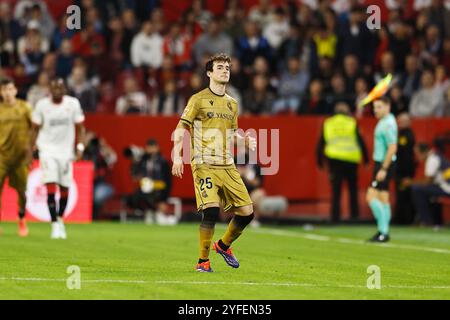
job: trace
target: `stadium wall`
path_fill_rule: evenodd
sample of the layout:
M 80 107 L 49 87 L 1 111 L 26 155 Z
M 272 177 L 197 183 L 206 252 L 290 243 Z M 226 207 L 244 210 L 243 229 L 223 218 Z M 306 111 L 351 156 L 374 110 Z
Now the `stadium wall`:
M 277 116 L 273 117 L 241 117 L 238 126 L 245 130 L 249 128 L 262 129 L 279 129 L 280 134 L 279 149 L 279 169 L 278 174 L 265 177 L 264 185 L 268 193 L 272 195 L 283 195 L 292 201 L 319 201 L 328 200 L 330 196 L 328 177 L 325 171 L 320 171 L 316 165 L 315 150 L 324 118 L 320 117 L 308 117 Z M 151 137 L 155 138 L 159 141 L 162 154 L 170 160 L 172 146 L 171 135 L 178 122 L 178 117 L 164 117 L 100 115 L 87 115 L 86 127 L 105 139 L 118 152 L 118 161 L 114 168 L 114 174 L 111 175 L 110 180 L 119 194 L 131 192 L 133 187 L 129 172 L 130 161 L 122 155 L 122 150 L 131 144 L 142 145 Z M 435 136 L 450 131 L 450 119 L 419 119 L 413 121 L 413 128 L 418 142 L 431 142 Z M 185 174 L 182 180 L 175 180 L 172 195 L 186 199 L 194 197 L 192 186 L 192 175 L 189 166 L 185 166 Z M 359 124 L 361 133 L 371 154 L 373 146 L 373 130 L 376 123 L 376 119 L 360 119 Z M 360 172 L 359 189 L 364 192 L 370 181 L 372 172 L 372 163 L 367 167 L 360 166 Z

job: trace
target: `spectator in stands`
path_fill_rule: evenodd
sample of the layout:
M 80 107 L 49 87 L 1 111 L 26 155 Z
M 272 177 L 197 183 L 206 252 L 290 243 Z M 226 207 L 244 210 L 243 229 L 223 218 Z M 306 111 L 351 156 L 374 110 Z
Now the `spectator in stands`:
M 357 7 L 353 7 L 350 12 L 348 21 L 341 21 L 339 28 L 340 30 L 338 34 L 339 40 L 339 50 L 340 62 L 346 55 L 354 55 L 362 66 L 370 65 L 373 59 L 374 52 L 372 45 L 371 35 L 366 25 L 365 19 L 362 18 L 361 9 Z
M 318 68 L 312 70 L 313 74 L 312 78 L 315 79 L 320 80 L 322 83 L 324 92 L 328 92 L 331 91 L 331 80 L 334 74 L 334 68 L 333 61 L 331 58 L 327 57 L 321 57 L 318 61 Z
M 322 115 L 331 114 L 330 106 L 325 100 L 323 96 L 323 86 L 321 81 L 317 79 L 312 80 L 309 86 L 309 92 L 302 100 L 300 107 L 297 111 L 298 114 L 318 114 Z
M 403 90 L 404 95 L 409 98 L 411 98 L 414 92 L 418 90 L 420 86 L 421 71 L 419 69 L 418 60 L 415 55 L 408 55 L 405 59 L 405 71 L 401 74 L 399 82 Z
M 97 107 L 97 97 L 96 88 L 88 81 L 87 76 L 86 69 L 80 66 L 73 68 L 71 73 L 67 80 L 67 86 L 69 94 L 79 99 L 82 108 L 84 112 L 95 112 Z
M 432 0 L 430 1 L 429 2 L 428 7 L 424 9 L 424 10 L 428 17 L 428 20 L 433 22 L 439 30 L 441 34 L 442 33 L 445 34 L 445 25 L 446 11 L 449 11 L 444 7 L 443 2 L 445 1 L 439 0 Z M 447 36 L 449 35 L 448 33 Z
M 67 28 L 67 20 L 69 16 L 67 15 L 63 15 L 58 19 L 58 24 L 55 29 L 52 36 L 51 41 L 51 45 L 52 49 L 57 50 L 62 46 L 62 44 L 63 40 L 67 39 L 71 40 L 74 35 L 76 30 L 70 29 Z
M 151 12 L 150 16 L 150 20 L 153 24 L 156 32 L 160 34 L 162 34 L 166 32 L 166 21 L 164 17 L 163 10 L 160 8 L 154 8 Z
M 123 25 L 124 29 L 123 42 L 123 49 L 125 53 L 125 65 L 131 65 L 131 44 L 135 36 L 139 31 L 139 25 L 137 21 L 133 9 L 126 9 L 121 13 L 121 18 Z
M 350 94 L 346 92 L 346 86 L 344 77 L 339 72 L 333 75 L 331 82 L 331 91 L 328 92 L 325 97 L 326 101 L 329 105 L 327 108 L 331 113 L 333 109 L 334 111 L 334 106 L 339 102 L 344 102 L 350 106 L 353 113 L 355 110 L 355 106 L 351 105 L 355 97 L 354 93 Z
M 201 64 L 203 56 L 207 55 L 211 56 L 218 52 L 222 52 L 228 55 L 231 55 L 233 51 L 233 43 L 231 38 L 227 34 L 223 32 L 222 27 L 222 21 L 217 18 L 211 20 L 208 24 L 207 28 L 203 34 L 199 36 L 193 47 L 193 51 L 196 63 Z
M 238 39 L 244 35 L 244 22 L 246 18 L 245 13 L 245 8 L 242 7 L 239 0 L 232 0 L 228 2 L 228 7 L 225 13 L 225 17 L 224 30 L 232 39 Z
M 409 28 L 405 22 L 398 21 L 392 35 L 389 39 L 389 51 L 393 53 L 395 68 L 396 66 L 396 71 L 400 71 L 404 70 L 405 57 L 407 57 L 411 52 L 411 41 L 409 33 Z
M 56 62 L 56 75 L 61 78 L 66 79 L 70 74 L 73 67 L 75 57 L 72 50 L 72 44 L 69 38 L 62 40 L 60 49 L 57 55 Z
M 301 98 L 307 89 L 309 78 L 309 73 L 301 67 L 300 60 L 298 56 L 289 57 L 288 66 L 288 71 L 283 73 L 280 80 L 278 88 L 278 98 L 274 104 L 273 109 L 274 113 L 284 112 L 287 111 L 294 114 L 300 105 Z
M 84 59 L 88 65 L 88 68 L 94 72 L 103 80 L 107 79 L 109 71 L 111 67 L 109 61 L 106 56 L 107 53 L 106 48 L 106 43 L 104 35 L 101 33 L 96 32 L 94 24 L 89 24 L 84 28 L 83 28 L 72 37 L 73 52 Z
M 183 30 L 191 39 L 194 43 L 198 37 L 202 34 L 203 30 L 201 26 L 197 23 L 194 12 L 192 10 L 188 10 L 183 13 L 182 19 L 182 23 L 184 27 Z
M 439 108 L 441 111 L 443 117 L 450 117 L 450 86 L 445 93 L 444 95 L 444 99 L 443 99 L 440 107 Z
M 259 57 L 256 57 L 251 67 L 251 75 L 255 75 L 259 74 L 267 76 L 270 79 L 271 75 L 269 63 L 266 59 L 266 58 L 262 56 L 257 56 Z
M 179 23 L 175 23 L 170 26 L 169 34 L 165 36 L 163 44 L 163 55 L 170 55 L 173 59 L 174 64 L 177 69 L 181 71 L 186 71 L 192 69 L 192 57 L 191 53 L 193 44 L 192 42 L 192 38 L 181 30 L 181 26 Z
M 420 143 L 416 149 L 418 160 L 425 163 L 425 178 L 421 180 L 411 180 L 406 182 L 405 185 L 411 186 L 412 192 L 412 198 L 414 202 L 415 209 L 417 213 L 421 223 L 427 225 L 432 224 L 439 227 L 442 223 L 442 217 L 438 214 L 432 215 L 431 207 L 433 202 L 439 197 L 450 197 L 450 183 L 448 175 L 446 172 L 450 169 L 450 162 L 445 157 L 439 148 L 431 149 L 430 146 L 424 143 Z
M 376 44 L 374 50 L 374 56 L 372 65 L 367 68 L 371 70 L 369 72 L 370 76 L 374 70 L 378 70 L 380 68 L 381 64 L 381 59 L 384 53 L 388 51 L 389 41 L 389 34 L 386 26 L 384 25 L 380 27 L 381 28 L 377 31 L 376 38 Z
M 144 92 L 139 90 L 137 82 L 132 78 L 127 78 L 124 83 L 124 94 L 117 100 L 116 105 L 116 114 L 122 115 L 129 114 L 134 114 L 138 113 L 140 114 L 144 114 L 148 113 L 148 104 L 147 97 Z
M 114 193 L 114 188 L 108 181 L 108 176 L 117 160 L 117 154 L 108 144 L 104 138 L 98 137 L 93 131 L 87 131 L 85 136 L 86 140 L 85 143 L 86 147 L 83 153 L 82 159 L 85 160 L 92 161 L 94 165 L 94 174 L 95 172 L 94 181 L 93 204 L 93 219 L 97 219 L 103 205 Z
M 183 98 L 185 102 L 194 94 L 204 89 L 204 87 L 202 81 L 202 77 L 197 73 L 192 73 L 192 74 L 186 87 L 184 87 L 183 92 Z
M 269 85 L 268 80 L 266 76 L 261 74 L 256 74 L 253 78 L 252 83 L 252 87 L 244 93 L 243 100 L 243 114 L 260 115 L 267 115 L 271 113 L 273 104 L 275 99 L 275 95 L 268 89 Z
M 192 11 L 194 17 L 196 22 L 198 23 L 203 30 L 207 30 L 207 28 L 208 24 L 213 17 L 212 13 L 208 10 L 204 9 L 202 0 L 193 0 L 192 3 L 190 11 Z
M 48 42 L 49 41 L 51 40 L 53 33 L 55 29 L 55 23 L 52 16 L 47 12 L 44 12 L 43 9 L 39 3 L 35 3 L 31 8 L 30 17 L 31 21 L 35 21 L 39 23 L 40 29 L 42 36 L 46 38 Z
M 440 64 L 444 65 L 447 72 L 450 72 L 450 35 L 448 38 L 444 39 L 442 54 L 440 60 Z M 449 18 L 449 25 L 450 23 L 450 16 Z M 449 11 L 450 13 L 450 10 L 448 10 Z
M 389 74 L 392 74 L 393 78 L 392 81 L 397 82 L 399 81 L 400 75 L 396 72 L 394 56 L 393 56 L 392 52 L 388 51 L 381 56 L 381 70 L 375 72 L 374 77 L 374 83 L 378 83 L 380 81 Z
M 286 71 L 288 67 L 287 62 L 290 57 L 300 57 L 302 53 L 302 48 L 303 44 L 300 35 L 300 30 L 298 24 L 291 24 L 289 27 L 289 31 L 286 37 L 281 44 L 276 55 L 277 56 L 278 64 L 277 68 L 280 73 Z
M 409 103 L 408 99 L 404 96 L 401 88 L 398 84 L 394 84 L 391 89 L 390 89 L 388 94 L 390 99 L 391 99 L 391 111 L 394 115 L 398 115 L 402 113 L 408 113 L 409 109 Z
M 353 55 L 348 55 L 344 57 L 343 65 L 344 63 L 344 71 L 343 75 L 345 80 L 345 85 L 346 89 L 345 90 L 346 94 L 350 95 L 354 95 L 355 91 L 355 85 L 356 81 L 359 77 L 363 76 L 361 72 L 359 72 L 359 64 L 357 56 Z
M 16 43 L 19 38 L 24 32 L 22 27 L 17 20 L 15 20 L 12 16 L 10 4 L 3 2 L 0 5 L 0 59 L 2 67 L 12 67 L 15 62 L 15 58 L 14 54 L 16 49 Z
M 111 62 L 111 68 L 116 69 L 114 73 L 118 73 L 123 66 L 127 54 L 125 45 L 124 40 L 125 35 L 124 28 L 122 20 L 118 17 L 112 17 L 108 23 L 107 28 L 105 32 L 106 36 L 106 42 L 109 54 L 109 58 Z
M 150 115 L 159 115 L 168 116 L 177 115 L 181 115 L 182 111 L 185 106 L 184 102 L 177 89 L 175 80 L 170 80 L 165 83 L 163 91 L 153 98 L 150 109 Z
M 43 37 L 40 32 L 40 26 L 37 21 L 31 20 L 27 25 L 27 30 L 25 35 L 19 38 L 17 48 L 18 54 L 20 61 L 24 64 L 27 75 L 35 75 L 39 70 L 40 66 L 43 62 L 44 56 L 50 49 L 48 40 Z
M 34 108 L 37 102 L 41 99 L 45 97 L 49 96 L 50 92 L 49 88 L 50 80 L 48 74 L 45 72 L 41 72 L 38 77 L 38 80 L 36 84 L 32 85 L 28 92 L 27 97 L 27 102 Z
M 413 95 L 409 106 L 410 114 L 414 117 L 427 117 L 438 116 L 439 112 L 439 107 L 442 102 L 443 97 L 439 94 L 440 92 L 434 85 L 434 77 L 433 72 L 429 70 L 425 70 L 421 76 L 421 80 L 422 88 Z
M 438 95 L 443 96 L 448 87 L 450 87 L 450 81 L 447 75 L 447 71 L 443 65 L 437 65 L 435 69 L 435 81 L 434 86 L 438 93 Z
M 137 187 L 132 195 L 127 197 L 126 202 L 128 207 L 144 211 L 147 223 L 152 223 L 155 219 L 157 224 L 173 224 L 176 222 L 173 216 L 168 215 L 168 209 L 167 200 L 170 195 L 172 183 L 171 178 L 171 171 L 167 161 L 160 152 L 159 145 L 155 139 L 149 139 L 146 144 L 145 148 L 141 151 L 139 156 L 132 156 L 132 152 L 125 150 L 125 156 L 134 158 L 131 168 L 131 173 L 133 180 Z
M 283 41 L 286 39 L 289 32 L 289 21 L 283 8 L 278 6 L 275 10 L 271 18 L 267 24 L 263 27 L 262 32 L 263 36 L 267 39 L 272 49 L 277 50 L 279 49 Z
M 175 67 L 172 56 L 167 55 L 163 57 L 163 61 L 160 69 L 156 71 L 152 70 L 148 73 L 153 73 L 154 77 L 154 82 L 150 84 L 154 89 L 159 90 L 164 90 L 165 82 L 175 80 L 178 86 L 183 86 L 179 84 L 180 78 L 178 77 L 178 73 Z
M 274 11 L 274 7 L 272 5 L 270 0 L 259 0 L 258 4 L 250 8 L 248 16 L 248 19 L 257 23 L 260 28 L 263 29 L 270 23 Z
M 258 25 L 254 22 L 248 20 L 245 24 L 245 36 L 238 39 L 237 44 L 236 53 L 238 58 L 241 62 L 244 69 L 249 74 L 249 68 L 252 64 L 256 57 L 261 56 L 270 62 L 272 55 L 272 51 L 268 42 L 267 39 L 260 35 L 260 31 Z
M 86 17 L 85 17 L 87 26 L 88 25 L 92 24 L 96 32 L 100 33 L 104 33 L 105 26 L 104 26 L 103 22 L 100 17 L 98 10 L 96 7 L 91 7 L 86 10 Z
M 138 67 L 150 67 L 154 69 L 157 69 L 161 67 L 163 58 L 163 39 L 161 35 L 155 31 L 153 24 L 149 21 L 147 21 L 142 24 L 141 32 L 136 35 L 133 39 L 131 46 L 131 59 L 133 66 Z
M 441 50 L 443 42 L 441 38 L 439 28 L 435 25 L 431 24 L 426 27 L 425 34 L 425 38 L 419 39 L 420 40 L 418 44 L 419 45 L 421 64 L 426 68 L 434 68 L 437 64 L 439 62 L 439 58 L 442 52 Z
M 0 31 L 4 37 L 2 40 L 8 39 L 14 42 L 14 43 L 23 35 L 25 31 L 19 21 L 13 17 L 11 9 L 11 5 L 7 2 L 2 2 L 0 5 Z
M 46 72 L 49 76 L 50 78 L 54 78 L 56 74 L 56 64 L 57 58 L 56 53 L 52 52 L 49 52 L 45 54 L 43 61 L 40 67 L 40 71 L 42 72 Z
M 394 216 L 394 222 L 401 224 L 411 224 L 414 220 L 414 210 L 413 201 L 411 193 L 411 189 L 408 183 L 411 179 L 414 179 L 416 166 L 415 153 L 415 134 L 411 127 L 411 118 L 407 112 L 403 112 L 398 115 L 397 119 L 399 131 L 398 134 L 398 144 L 396 166 L 395 188 L 396 192 L 396 202 Z
M 320 25 L 317 31 L 314 33 L 313 38 L 316 50 L 316 54 L 319 58 L 324 57 L 328 57 L 334 59 L 336 55 L 336 52 L 338 39 L 335 33 L 327 29 L 326 25 Z
M 229 84 L 230 84 L 242 93 L 248 88 L 249 84 L 249 78 L 247 74 L 245 73 L 243 69 L 240 61 L 237 57 L 233 56 L 231 60 L 232 61 L 230 73 L 231 73 L 230 77 L 230 81 Z

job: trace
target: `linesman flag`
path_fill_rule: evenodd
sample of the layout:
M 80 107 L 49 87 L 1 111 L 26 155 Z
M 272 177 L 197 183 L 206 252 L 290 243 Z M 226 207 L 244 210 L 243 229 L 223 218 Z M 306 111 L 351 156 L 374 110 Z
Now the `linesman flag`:
M 365 105 L 384 95 L 388 90 L 392 80 L 392 74 L 388 74 L 388 75 L 378 82 L 376 85 L 364 99 L 362 99 L 358 105 L 359 110 L 365 106 Z

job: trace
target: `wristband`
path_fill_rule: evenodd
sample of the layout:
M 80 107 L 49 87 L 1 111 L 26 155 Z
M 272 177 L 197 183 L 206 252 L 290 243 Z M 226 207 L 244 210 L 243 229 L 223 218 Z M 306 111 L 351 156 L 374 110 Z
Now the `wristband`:
M 81 152 L 83 152 L 85 149 L 85 147 L 83 143 L 78 143 L 76 147 L 77 150 Z

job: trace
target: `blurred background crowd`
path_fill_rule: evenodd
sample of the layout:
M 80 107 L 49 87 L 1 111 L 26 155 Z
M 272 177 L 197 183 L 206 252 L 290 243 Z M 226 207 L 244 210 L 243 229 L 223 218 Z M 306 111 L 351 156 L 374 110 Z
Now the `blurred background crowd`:
M 445 117 L 450 115 L 450 1 L 436 0 L 388 0 L 384 1 L 330 0 L 241 1 L 237 0 L 219 1 L 223 6 L 214 12 L 208 10 L 208 1 L 194 0 L 174 18 L 168 19 L 163 8 L 174 1 L 142 0 L 81 0 L 77 1 L 25 0 L 2 0 L 0 4 L 0 75 L 13 77 L 20 88 L 20 95 L 33 104 L 48 93 L 49 79 L 55 76 L 66 78 L 70 94 L 79 98 L 85 112 L 102 113 L 162 115 L 180 114 L 189 96 L 205 87 L 204 61 L 211 54 L 223 52 L 233 56 L 229 93 L 239 101 L 241 114 L 262 115 L 285 114 L 332 114 L 336 102 L 347 102 L 359 116 L 371 116 L 370 108 L 357 112 L 354 107 L 370 90 L 375 83 L 389 73 L 394 75 L 394 84 L 390 94 L 395 115 L 406 111 L 413 117 Z M 367 6 L 376 2 L 383 3 L 382 22 L 379 29 L 370 30 L 367 26 Z M 66 7 L 77 4 L 81 10 L 81 30 L 68 30 Z

